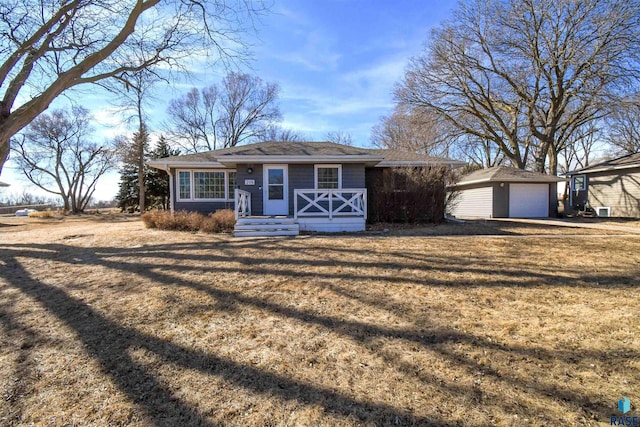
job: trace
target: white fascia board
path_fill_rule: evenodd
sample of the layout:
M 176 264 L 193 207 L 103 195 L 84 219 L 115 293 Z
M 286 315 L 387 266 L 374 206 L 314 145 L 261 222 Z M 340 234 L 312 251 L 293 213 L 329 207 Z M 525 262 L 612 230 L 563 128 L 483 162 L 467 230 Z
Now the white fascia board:
M 155 160 L 147 161 L 148 165 L 157 169 L 161 169 L 167 171 L 171 168 L 197 169 L 206 168 L 214 168 L 223 169 L 228 167 L 219 162 L 213 162 L 209 161 L 205 162 L 187 161 L 175 161 L 167 162 L 160 160 Z
M 364 163 L 373 162 L 377 163 L 383 160 L 383 156 L 357 155 L 334 155 L 312 156 L 262 155 L 243 155 L 237 156 L 230 155 L 218 157 L 218 160 L 224 164 L 252 163 L 265 164 L 282 164 L 305 163 Z
M 492 182 L 492 178 L 484 178 L 482 179 L 470 181 L 465 181 L 456 183 L 449 186 L 450 188 L 468 185 L 469 185 Z
M 551 179 L 544 181 L 537 181 L 529 179 L 523 178 L 514 178 L 504 179 L 490 178 L 486 178 L 470 181 L 465 181 L 456 183 L 449 186 L 449 188 L 485 183 L 499 182 L 516 183 L 546 184 L 562 182 L 567 180 L 564 178 L 556 177 L 556 179 Z
M 634 164 L 632 165 L 611 166 L 601 167 L 595 167 L 592 169 L 590 168 L 586 170 L 581 170 L 567 173 L 568 176 L 578 175 L 594 173 L 605 172 L 613 172 L 619 170 L 632 169 L 636 168 L 640 168 L 640 164 Z

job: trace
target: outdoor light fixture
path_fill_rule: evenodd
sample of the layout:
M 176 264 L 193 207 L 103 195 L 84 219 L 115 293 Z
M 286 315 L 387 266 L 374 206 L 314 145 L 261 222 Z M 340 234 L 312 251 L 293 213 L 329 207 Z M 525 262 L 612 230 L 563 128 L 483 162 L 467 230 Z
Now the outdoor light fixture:
M 253 168 L 252 167 L 248 167 L 247 169 L 247 173 L 250 174 L 254 173 L 253 172 Z

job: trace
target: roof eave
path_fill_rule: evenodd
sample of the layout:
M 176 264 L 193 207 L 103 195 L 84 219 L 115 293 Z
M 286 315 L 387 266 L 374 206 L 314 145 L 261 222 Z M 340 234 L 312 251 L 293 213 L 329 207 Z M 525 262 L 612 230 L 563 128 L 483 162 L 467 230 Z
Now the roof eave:
M 600 167 L 596 166 L 583 169 L 571 172 L 566 173 L 566 175 L 570 176 L 574 175 L 594 173 L 603 172 L 608 172 L 612 171 L 629 169 L 640 168 L 640 164 L 636 164 L 624 165 Z
M 490 177 L 469 181 L 465 181 L 456 183 L 449 186 L 451 188 L 484 183 L 497 182 L 519 183 L 524 182 L 546 184 L 550 183 L 566 181 L 564 178 L 556 177 L 555 179 L 551 178 L 544 180 L 540 180 L 521 178 L 510 178 Z
M 228 168 L 223 164 L 216 161 L 164 161 L 161 159 L 157 160 L 146 161 L 148 165 L 157 169 L 164 170 L 168 172 L 170 168 Z
M 466 164 L 465 162 L 459 161 L 446 160 L 423 160 L 403 161 L 383 160 L 375 166 L 378 167 L 416 167 L 432 165 L 447 165 L 452 169 L 465 166 Z

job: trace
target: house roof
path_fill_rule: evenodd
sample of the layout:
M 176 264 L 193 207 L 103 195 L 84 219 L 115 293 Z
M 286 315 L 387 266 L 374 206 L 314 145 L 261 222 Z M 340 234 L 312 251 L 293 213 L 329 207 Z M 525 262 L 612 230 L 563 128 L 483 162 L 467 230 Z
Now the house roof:
M 441 164 L 448 165 L 452 168 L 466 166 L 466 162 L 440 157 L 426 155 L 413 152 L 387 149 L 369 149 L 367 150 L 383 157 L 383 160 L 375 166 L 383 167 L 394 166 L 413 166 L 417 163 L 436 164 Z
M 491 168 L 483 169 L 476 171 L 462 177 L 453 187 L 457 187 L 474 184 L 496 182 L 517 182 L 540 183 L 545 183 L 560 182 L 566 180 L 560 177 L 504 166 L 497 166 Z
M 623 169 L 640 168 L 640 153 L 635 153 L 613 159 L 604 161 L 591 166 L 567 173 L 568 176 L 579 174 L 585 174 L 599 172 L 620 170 Z
M 448 159 L 423 155 L 395 150 L 371 149 L 349 146 L 326 141 L 322 142 L 294 142 L 268 141 L 205 152 L 164 158 L 148 162 L 151 166 L 163 169 L 171 167 L 191 167 L 195 166 L 214 167 L 232 167 L 239 163 L 303 163 L 316 162 L 364 163 L 371 166 L 423 166 L 427 164 L 446 164 L 452 167 L 464 166 L 464 162 Z
M 10 184 L 2 182 L 0 182 L 0 187 L 9 187 L 10 185 Z

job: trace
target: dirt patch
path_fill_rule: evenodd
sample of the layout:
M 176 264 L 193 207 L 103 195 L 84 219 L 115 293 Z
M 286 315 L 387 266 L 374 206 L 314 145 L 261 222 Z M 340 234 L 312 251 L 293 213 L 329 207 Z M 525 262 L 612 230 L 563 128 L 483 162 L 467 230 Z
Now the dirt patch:
M 234 239 L 230 236 L 146 230 L 140 220 L 95 220 L 90 218 L 26 225 L 1 235 L 0 264 L 0 424 L 7 425 L 347 425 L 592 425 L 607 423 L 622 395 L 638 402 L 640 377 L 640 290 L 640 238 L 555 235 L 517 239 L 478 236 L 436 237 L 371 235 L 324 237 Z

